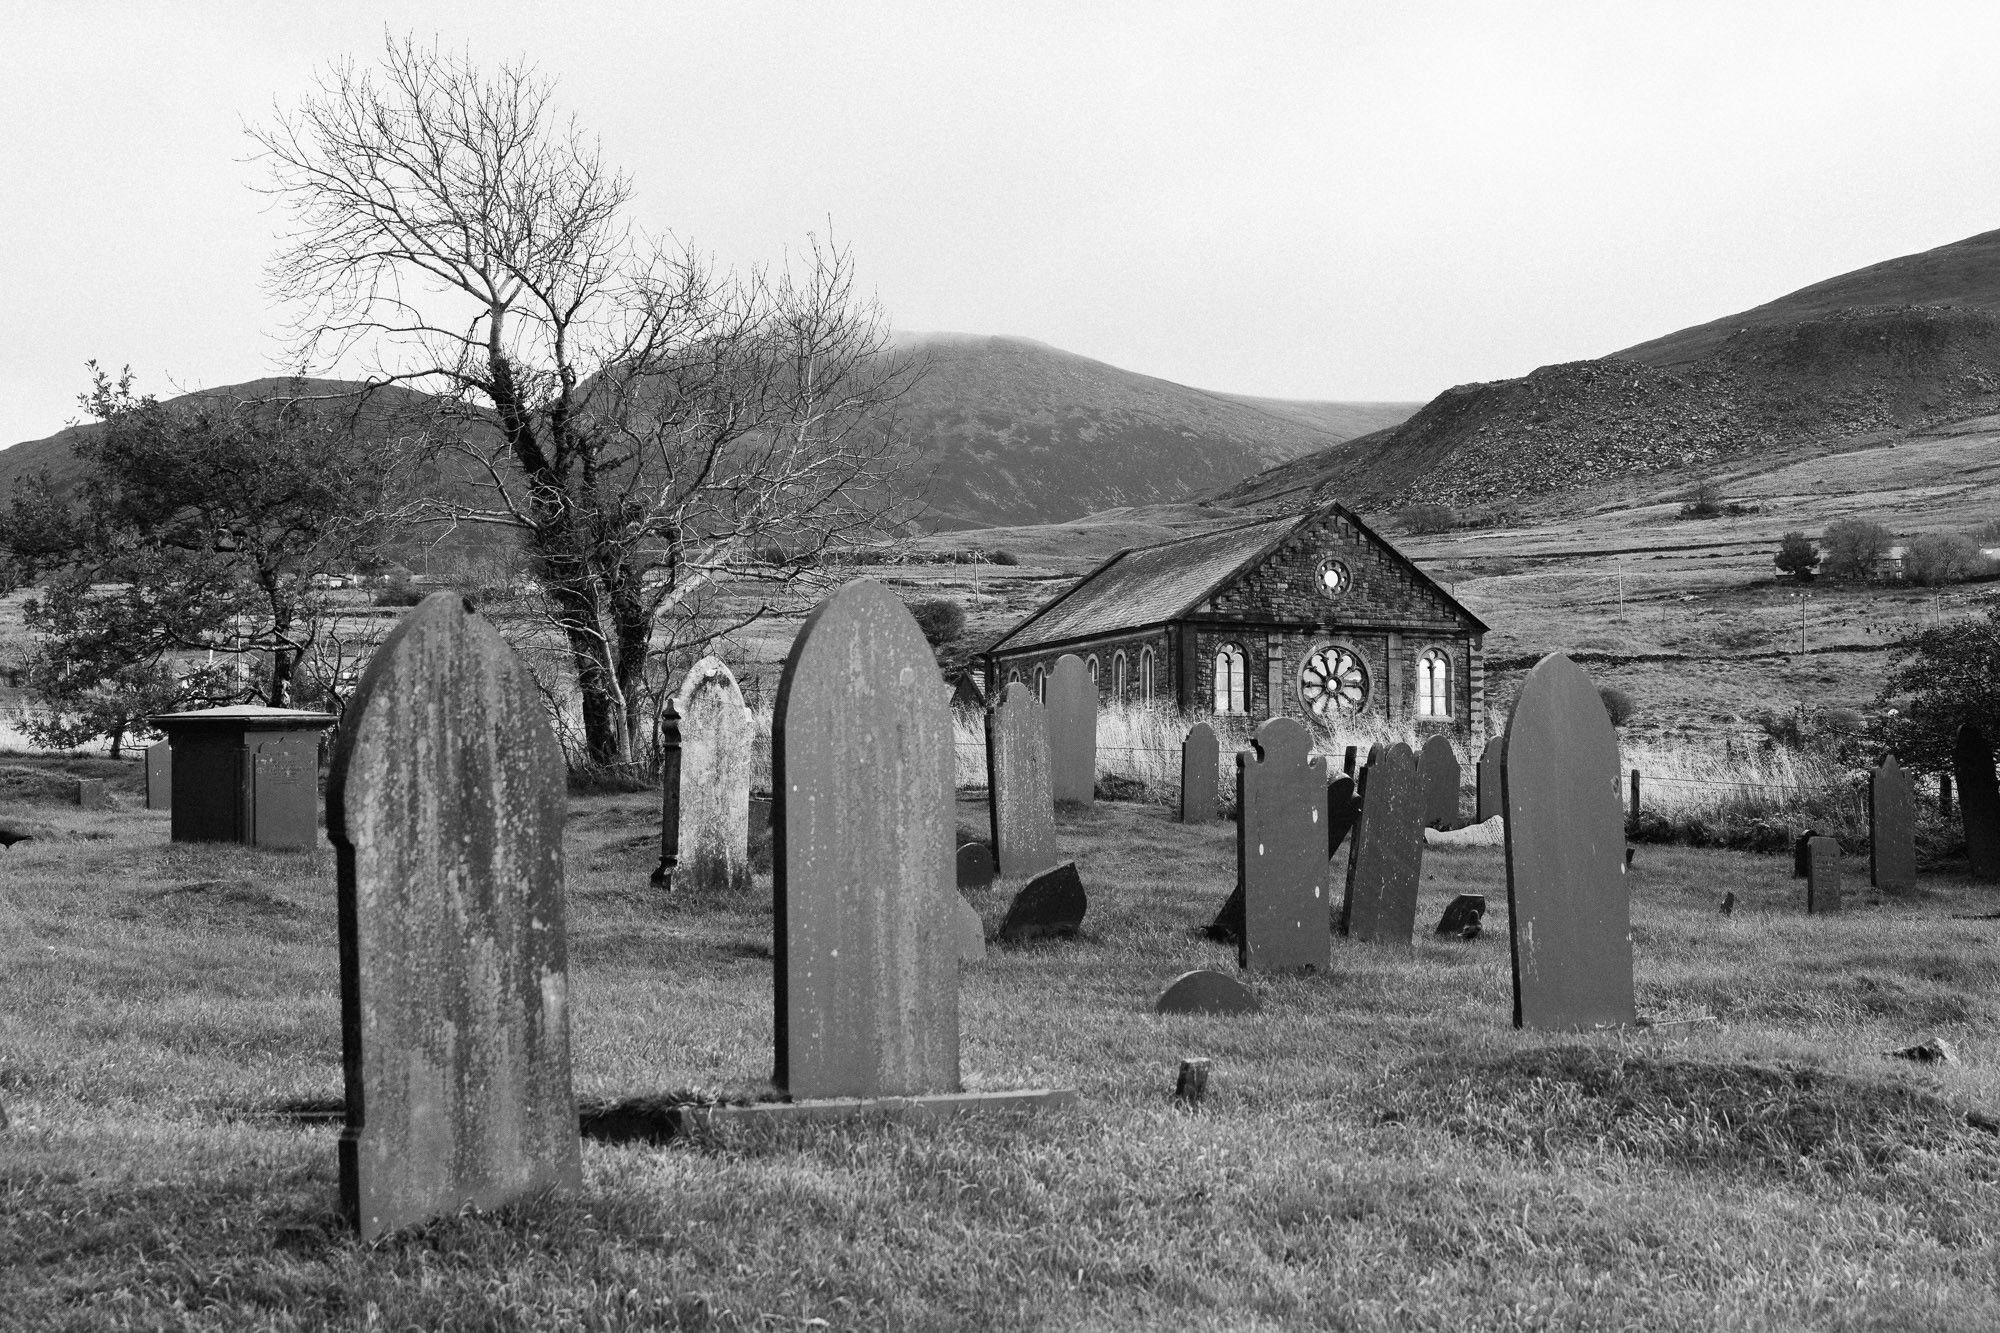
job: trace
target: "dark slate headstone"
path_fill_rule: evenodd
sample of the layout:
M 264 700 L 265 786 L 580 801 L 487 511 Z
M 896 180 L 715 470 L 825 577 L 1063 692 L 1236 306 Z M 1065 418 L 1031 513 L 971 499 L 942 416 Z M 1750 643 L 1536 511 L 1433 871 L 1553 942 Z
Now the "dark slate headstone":
M 254 732 L 243 739 L 253 772 L 247 814 L 251 830 L 250 842 L 258 847 L 298 850 L 314 847 L 318 841 L 318 777 L 319 737 L 305 732 L 284 732 L 259 738 Z
M 1332 780 L 1328 787 L 1328 855 L 1330 859 L 1337 852 L 1359 819 L 1361 804 L 1356 792 L 1356 783 L 1353 777 L 1344 774 Z
M 1031 880 L 1016 895 L 994 937 L 1003 943 L 1020 943 L 1051 937 L 1071 937 L 1077 934 L 1088 909 L 1088 900 L 1074 863 L 1065 863 Z
M 106 806 L 106 784 L 104 780 L 80 778 L 76 780 L 76 800 L 79 807 L 88 810 L 101 810 Z
M 1037 875 L 1057 862 L 1049 731 L 1043 706 L 1028 685 L 1016 680 L 1008 684 L 986 721 L 989 810 L 993 857 L 997 872 L 1015 878 Z
M 1354 745 L 1344 747 L 1343 758 L 1343 773 L 1351 777 L 1356 776 L 1358 767 L 1358 747 Z
M 327 824 L 337 864 L 346 1117 L 340 1148 L 341 1202 L 365 1240 L 473 1205 L 487 1209 L 581 1182 L 577 1111 L 571 1083 L 561 838 L 566 810 L 564 763 L 534 684 L 498 633 L 453 593 L 436 593 L 408 614 L 377 651 L 348 706 L 327 789 Z
M 1458 828 L 1461 822 L 1459 810 L 1461 767 L 1449 741 L 1441 735 L 1433 735 L 1425 741 L 1418 759 L 1418 767 L 1424 790 L 1424 824 L 1428 827 L 1442 830 Z
M 1330 964 L 1328 869 L 1325 838 L 1327 783 L 1325 760 L 1311 756 L 1312 732 L 1296 718 L 1277 718 L 1264 722 L 1255 733 L 1254 750 L 1238 754 L 1238 883 L 1243 892 L 1244 922 L 1239 943 L 1239 965 L 1260 972 L 1311 968 L 1324 971 Z
M 1915 827 L 1915 798 L 1910 778 L 1890 754 L 1870 773 L 1869 795 L 1871 884 L 1890 893 L 1914 890 L 1916 884 Z
M 975 842 L 962 845 L 956 854 L 956 884 L 961 889 L 985 889 L 990 887 L 995 877 L 996 870 L 991 849 L 987 844 Z
M 783 670 L 773 723 L 776 1085 L 795 1099 L 955 1093 L 959 1086 L 958 961 L 950 793 L 954 758 L 953 723 L 933 653 L 901 600 L 874 580 L 855 579 L 819 605 L 800 628 Z
M 1155 1009 L 1158 1014 L 1230 1015 L 1260 1012 L 1261 1003 L 1255 994 L 1234 978 L 1212 970 L 1202 969 L 1185 973 L 1168 986 L 1157 999 Z
M 1214 729 L 1206 722 L 1194 724 L 1183 741 L 1179 821 L 1185 823 L 1206 823 L 1217 818 L 1217 798 L 1219 774 L 1219 745 Z
M 1098 690 L 1081 658 L 1067 653 L 1058 659 L 1046 685 L 1046 715 L 1054 802 L 1091 804 L 1095 793 Z
M 1425 789 L 1414 754 L 1401 742 L 1374 748 L 1360 780 L 1361 811 L 1350 856 L 1340 927 L 1345 935 L 1365 942 L 1404 945 L 1413 944 L 1418 891 L 1425 843 Z
M 719 657 L 705 656 L 689 669 L 674 697 L 680 732 L 679 833 L 672 887 L 677 892 L 700 895 L 742 892 L 750 888 L 750 796 L 754 723 L 732 671 Z
M 2000 781 L 1996 781 L 1993 753 L 1979 728 L 1968 723 L 1958 730 L 1953 765 L 1968 861 L 1973 879 L 1983 883 L 2000 883 Z
M 1510 929 L 1517 1026 L 1556 1031 L 1636 1021 L 1630 920 L 1617 735 L 1591 678 L 1561 653 L 1547 655 L 1526 677 L 1508 723 L 1503 765 Z
M 1504 813 L 1501 780 L 1501 767 L 1505 740 L 1497 736 L 1488 740 L 1482 751 L 1476 767 L 1475 822 L 1481 823 Z
M 154 810 L 171 810 L 171 770 L 172 750 L 170 742 L 164 739 L 145 748 L 146 808 Z
M 1793 839 L 1793 878 L 1804 879 L 1808 876 L 1809 846 L 1812 839 L 1819 835 L 1817 829 L 1805 828 Z
M 1810 840 L 1808 851 L 1807 912 L 1814 915 L 1839 913 L 1842 904 L 1841 883 L 1841 852 L 1837 839 L 1817 836 Z
M 1470 938 L 1478 933 L 1481 928 L 1486 907 L 1485 895 L 1462 894 L 1455 897 L 1443 913 L 1436 928 L 1435 934 Z
M 1244 901 L 1243 886 L 1239 883 L 1226 898 L 1217 915 L 1203 933 L 1208 938 L 1219 943 L 1241 944 L 1244 918 Z

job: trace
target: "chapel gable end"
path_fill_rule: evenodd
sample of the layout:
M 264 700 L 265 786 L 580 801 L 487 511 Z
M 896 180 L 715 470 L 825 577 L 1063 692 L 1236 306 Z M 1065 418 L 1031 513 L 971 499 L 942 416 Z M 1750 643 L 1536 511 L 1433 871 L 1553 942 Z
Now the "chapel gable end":
M 1469 617 L 1380 537 L 1337 507 L 1293 531 L 1275 548 L 1240 573 L 1210 599 L 1214 613 L 1254 620 L 1305 622 L 1397 620 L 1444 630 L 1474 629 Z

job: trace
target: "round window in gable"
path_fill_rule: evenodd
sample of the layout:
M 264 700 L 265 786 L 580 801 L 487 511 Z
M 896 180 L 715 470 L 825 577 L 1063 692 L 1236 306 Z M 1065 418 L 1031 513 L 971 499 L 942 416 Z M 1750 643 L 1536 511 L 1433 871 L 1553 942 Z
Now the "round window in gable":
M 1351 573 L 1346 564 L 1337 558 L 1327 557 L 1318 563 L 1316 577 L 1319 591 L 1324 595 L 1332 598 L 1342 596 L 1351 587 Z
M 1359 713 L 1365 708 L 1369 693 L 1368 672 L 1356 653 L 1346 648 L 1329 645 L 1315 650 L 1302 663 L 1299 680 L 1299 693 L 1302 704 L 1312 715 L 1325 719 Z

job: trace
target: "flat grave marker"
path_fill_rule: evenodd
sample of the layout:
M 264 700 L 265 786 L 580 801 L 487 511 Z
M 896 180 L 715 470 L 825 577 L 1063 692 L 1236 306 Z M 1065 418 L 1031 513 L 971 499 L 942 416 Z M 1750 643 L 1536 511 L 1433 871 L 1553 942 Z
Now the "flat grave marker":
M 1908 892 L 1916 886 L 1915 823 L 1915 797 L 1909 775 L 1899 766 L 1892 754 L 1870 773 L 1869 792 L 1870 846 L 1870 884 L 1887 892 Z
M 1238 884 L 1243 894 L 1243 923 L 1239 945 L 1239 964 L 1247 970 L 1268 971 L 1307 969 L 1326 970 L 1330 962 L 1328 875 L 1325 826 L 1328 783 L 1325 760 L 1311 756 L 1311 731 L 1295 718 L 1274 718 L 1263 723 L 1255 733 L 1254 750 L 1238 754 Z
M 1418 757 L 1418 767 L 1424 790 L 1424 825 L 1443 830 L 1457 828 L 1461 822 L 1459 809 L 1460 797 L 1461 766 L 1449 741 L 1443 735 L 1433 735 L 1426 740 Z
M 1034 876 L 1054 865 L 1057 859 L 1049 727 L 1043 706 L 1025 682 L 1009 682 L 994 709 L 986 715 L 988 798 L 993 857 L 997 873 L 1016 878 Z
M 1205 722 L 1194 724 L 1185 738 L 1182 746 L 1181 787 L 1178 819 L 1184 823 L 1207 823 L 1217 818 L 1219 774 L 1219 744 L 1213 727 Z
M 1416 759 L 1407 745 L 1374 746 L 1360 780 L 1361 811 L 1350 856 L 1341 919 L 1342 934 L 1364 942 L 1412 946 L 1425 842 L 1426 788 Z
M 1957 732 L 1953 767 L 1971 877 L 1981 883 L 2000 883 L 2000 781 L 1996 780 L 1993 752 L 1979 727 L 1966 723 Z
M 749 856 L 750 796 L 754 721 L 731 669 L 717 657 L 705 656 L 690 668 L 674 698 L 680 734 L 679 837 L 672 886 L 675 891 L 699 895 L 742 892 L 749 888 L 752 876 Z
M 1046 714 L 1054 802 L 1090 805 L 1094 799 L 1096 771 L 1096 739 L 1098 690 L 1081 658 L 1071 653 L 1059 657 L 1047 681 Z

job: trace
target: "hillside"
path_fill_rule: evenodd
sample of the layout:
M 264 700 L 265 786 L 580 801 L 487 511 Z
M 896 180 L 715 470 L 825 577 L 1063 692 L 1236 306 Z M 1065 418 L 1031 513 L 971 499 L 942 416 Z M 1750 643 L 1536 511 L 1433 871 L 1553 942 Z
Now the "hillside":
M 1665 336 L 1598 360 L 1543 367 L 1522 378 L 1453 387 L 1397 427 L 1347 441 L 1289 462 L 1217 495 L 1237 504 L 1331 495 L 1372 507 L 1428 500 L 1458 506 L 1529 502 L 1620 479 L 1697 474 L 1747 459 L 1983 415 L 2000 405 L 2000 231 L 1826 280 L 1754 309 Z

